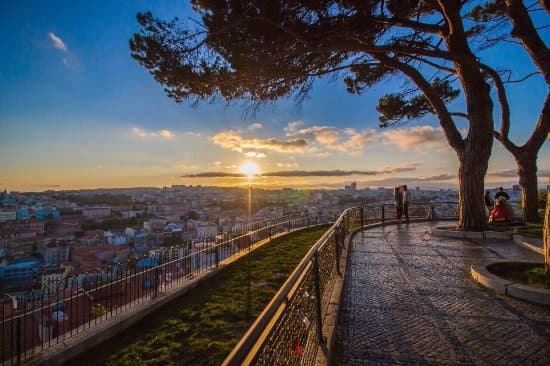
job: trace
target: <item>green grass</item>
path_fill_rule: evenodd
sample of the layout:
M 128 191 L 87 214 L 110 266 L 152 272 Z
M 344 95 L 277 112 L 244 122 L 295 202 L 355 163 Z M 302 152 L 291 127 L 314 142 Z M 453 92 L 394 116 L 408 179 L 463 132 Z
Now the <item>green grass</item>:
M 528 237 L 538 238 L 542 239 L 543 235 L 543 225 L 541 224 L 537 224 L 535 225 L 531 225 L 521 228 L 516 229 L 513 233 Z
M 545 276 L 544 268 L 544 264 L 516 263 L 511 262 L 507 263 L 501 263 L 488 266 L 489 271 L 512 282 L 540 288 L 550 289 L 550 277 Z
M 128 330 L 72 361 L 71 364 L 100 365 L 217 365 L 221 363 L 272 298 L 283 283 L 310 248 L 330 226 L 326 225 L 293 233 L 277 238 L 257 249 L 247 256 L 229 265 L 217 275 L 179 299 L 167 305 Z

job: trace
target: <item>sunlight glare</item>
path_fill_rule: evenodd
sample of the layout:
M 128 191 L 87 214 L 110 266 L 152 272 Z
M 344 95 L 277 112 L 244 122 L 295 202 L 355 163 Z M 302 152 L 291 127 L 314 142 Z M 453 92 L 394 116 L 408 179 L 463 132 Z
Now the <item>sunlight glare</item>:
M 260 170 L 257 164 L 253 162 L 249 161 L 247 161 L 242 163 L 239 169 L 239 172 L 244 174 L 250 179 L 255 175 L 256 175 L 260 174 Z

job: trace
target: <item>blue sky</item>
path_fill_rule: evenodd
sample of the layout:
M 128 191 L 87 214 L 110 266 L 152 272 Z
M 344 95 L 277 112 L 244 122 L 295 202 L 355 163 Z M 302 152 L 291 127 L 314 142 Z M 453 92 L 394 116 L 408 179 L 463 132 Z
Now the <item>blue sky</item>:
M 181 179 L 180 175 L 208 171 L 236 172 L 243 161 L 253 160 L 265 171 L 288 170 L 364 170 L 380 172 L 374 176 L 307 179 L 264 179 L 261 184 L 276 186 L 338 186 L 356 179 L 362 185 L 391 185 L 395 179 L 415 181 L 422 186 L 455 186 L 457 162 L 454 153 L 447 148 L 434 117 L 428 117 L 391 130 L 379 130 L 376 108 L 378 96 L 404 86 L 401 81 L 393 80 L 362 96 L 347 95 L 342 83 L 324 79 L 317 82 L 311 97 L 299 107 L 291 98 L 264 108 L 253 117 L 244 115 L 242 106 L 226 107 L 223 103 L 203 104 L 196 108 L 170 100 L 147 72 L 130 57 L 128 39 L 139 29 L 134 17 L 138 11 L 151 10 L 154 15 L 166 18 L 191 15 L 191 9 L 185 1 L 105 1 L 101 2 L 67 1 L 29 1 L 3 3 L 0 34 L 4 35 L 0 49 L 0 188 L 30 190 L 94 187 L 158 186 L 182 183 L 203 184 L 235 184 L 228 179 Z M 512 138 L 519 142 L 526 139 L 535 124 L 546 90 L 542 78 L 537 76 L 524 83 L 511 85 L 508 91 L 512 106 Z M 510 45 L 483 54 L 483 60 L 494 66 L 513 66 L 516 78 L 534 70 L 521 47 Z M 508 171 L 516 169 L 511 156 L 496 143 L 487 184 L 511 184 L 518 180 Z M 540 153 L 539 169 L 546 173 L 550 168 L 550 149 L 547 142 Z M 277 142 L 306 139 L 309 147 L 283 150 Z M 465 110 L 459 100 L 452 108 Z

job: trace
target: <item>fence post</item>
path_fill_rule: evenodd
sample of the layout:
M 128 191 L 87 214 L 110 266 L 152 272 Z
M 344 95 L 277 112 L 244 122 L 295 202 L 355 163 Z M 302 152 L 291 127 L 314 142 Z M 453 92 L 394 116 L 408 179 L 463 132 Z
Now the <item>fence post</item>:
M 428 219 L 434 219 L 435 217 L 435 209 L 433 205 L 430 205 L 428 216 Z
M 322 319 L 321 298 L 320 279 L 319 270 L 318 257 L 318 253 L 316 250 L 313 259 L 313 264 L 315 293 L 317 324 L 316 330 L 320 345 L 325 353 L 326 355 L 326 351 L 325 340 L 322 331 Z
M 215 247 L 215 260 L 216 268 L 218 268 L 219 264 L 219 254 L 218 252 L 219 246 L 215 246 L 214 249 Z
M 21 344 L 22 340 L 21 331 L 21 317 L 20 315 L 17 319 L 16 326 L 16 334 L 17 360 L 17 365 L 21 365 L 21 354 L 22 348 Z
M 364 224 L 364 207 L 362 206 L 360 206 L 360 221 L 362 227 Z
M 382 205 L 381 218 L 381 220 L 384 224 L 385 220 L 385 207 L 386 206 Z
M 158 275 L 158 267 L 155 267 L 154 274 L 154 282 L 153 280 L 154 288 L 154 297 L 157 297 L 158 295 L 159 280 Z
M 339 265 L 340 255 L 340 235 L 339 230 L 336 230 L 334 234 L 335 240 L 334 239 L 335 244 L 336 256 L 336 266 L 337 274 L 340 275 L 341 275 L 340 264 Z

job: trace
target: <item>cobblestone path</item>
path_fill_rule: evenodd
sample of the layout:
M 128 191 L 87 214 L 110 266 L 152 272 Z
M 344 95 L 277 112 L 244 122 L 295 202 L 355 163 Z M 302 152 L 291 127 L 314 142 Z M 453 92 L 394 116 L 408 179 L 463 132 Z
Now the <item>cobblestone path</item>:
M 340 322 L 338 326 L 335 365 L 550 365 L 550 309 L 510 298 L 487 290 L 472 280 L 469 273 L 470 265 L 491 259 L 531 259 L 543 261 L 542 257 L 508 241 L 475 242 L 469 240 L 438 238 L 428 234 L 429 226 L 446 225 L 450 223 L 419 223 L 394 225 L 362 232 L 355 236 L 347 272 Z

